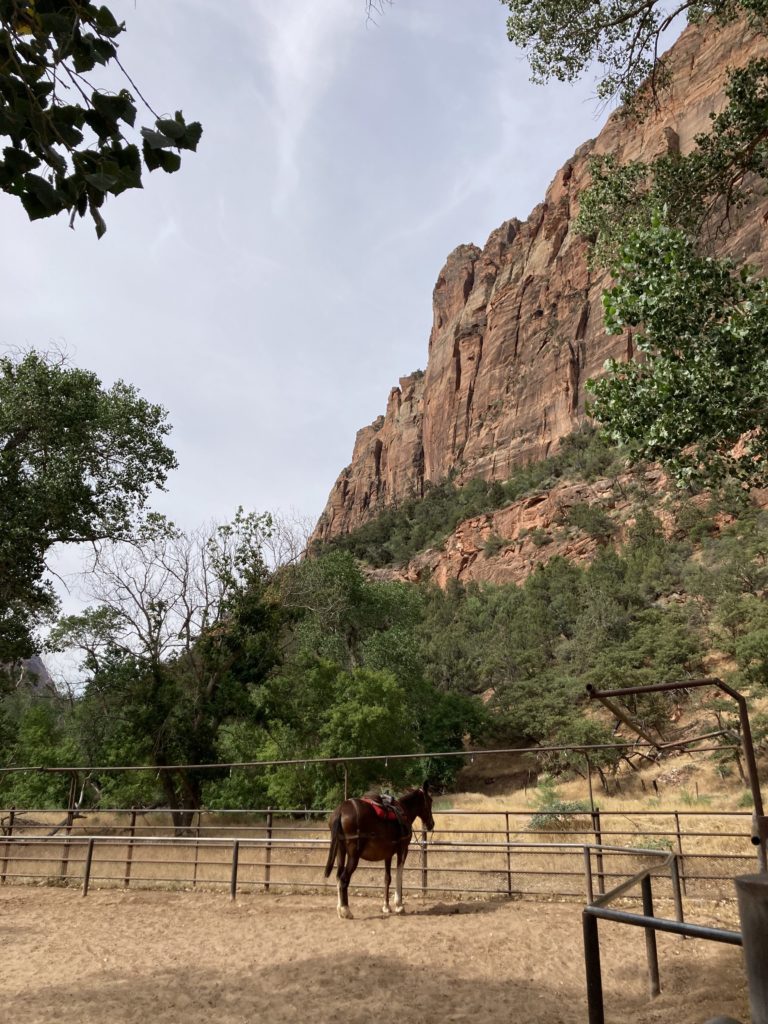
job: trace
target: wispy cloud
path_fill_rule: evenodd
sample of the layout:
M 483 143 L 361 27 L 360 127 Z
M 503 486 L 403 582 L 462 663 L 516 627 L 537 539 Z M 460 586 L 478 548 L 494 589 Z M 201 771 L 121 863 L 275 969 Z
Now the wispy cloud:
M 274 207 L 282 209 L 300 184 L 302 173 L 301 147 L 313 115 L 339 70 L 352 35 L 361 28 L 361 8 L 358 0 L 295 0 L 290 4 L 278 5 L 271 2 L 256 2 L 256 12 L 260 17 L 264 33 L 260 43 L 268 75 L 267 89 L 274 132 L 278 179 L 273 198 Z

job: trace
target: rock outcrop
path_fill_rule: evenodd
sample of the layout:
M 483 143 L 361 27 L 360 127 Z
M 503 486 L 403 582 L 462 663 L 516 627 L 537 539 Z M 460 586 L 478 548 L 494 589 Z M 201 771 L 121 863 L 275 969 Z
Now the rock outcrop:
M 465 520 L 447 538 L 441 548 L 432 548 L 418 554 L 402 567 L 368 570 L 371 579 L 417 582 L 428 578 L 442 588 L 452 579 L 467 583 L 521 584 L 539 566 L 558 556 L 577 564 L 589 564 L 599 550 L 600 540 L 569 524 L 569 512 L 577 505 L 598 506 L 612 524 L 615 540 L 625 541 L 635 521 L 638 506 L 637 495 L 641 491 L 646 502 L 663 496 L 669 485 L 665 475 L 655 467 L 642 472 L 588 482 L 558 481 L 552 488 L 533 493 L 499 510 Z M 674 516 L 667 502 L 654 508 L 654 513 L 670 534 L 674 528 Z
M 754 55 L 768 53 L 766 41 L 737 24 L 720 31 L 688 27 L 671 51 L 672 86 L 659 111 L 639 125 L 613 113 L 598 138 L 584 144 L 557 174 L 546 195 L 525 222 L 509 220 L 491 234 L 484 248 L 462 244 L 450 254 L 432 293 L 434 312 L 426 371 L 406 377 L 391 391 L 385 415 L 358 433 L 351 463 L 339 476 L 313 536 L 322 540 L 351 531 L 389 504 L 423 492 L 426 482 L 439 482 L 453 471 L 460 482 L 475 476 L 505 480 L 514 466 L 546 456 L 584 418 L 585 380 L 600 373 L 605 358 L 631 356 L 632 337 L 607 336 L 602 327 L 601 294 L 606 280 L 588 270 L 586 242 L 572 229 L 580 193 L 589 182 L 589 157 L 613 152 L 621 162 L 692 148 L 696 134 L 708 128 L 710 112 L 724 106 L 723 84 L 728 66 L 743 64 Z M 756 200 L 728 236 L 728 251 L 762 264 L 766 245 L 768 199 Z

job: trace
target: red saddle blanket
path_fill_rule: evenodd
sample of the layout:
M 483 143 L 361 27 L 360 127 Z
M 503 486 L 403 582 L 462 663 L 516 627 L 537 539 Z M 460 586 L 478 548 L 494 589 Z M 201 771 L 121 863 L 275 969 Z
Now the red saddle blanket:
M 370 805 L 374 810 L 377 816 L 385 820 L 394 821 L 398 821 L 402 820 L 394 803 L 383 804 L 371 799 L 363 797 L 362 801 Z

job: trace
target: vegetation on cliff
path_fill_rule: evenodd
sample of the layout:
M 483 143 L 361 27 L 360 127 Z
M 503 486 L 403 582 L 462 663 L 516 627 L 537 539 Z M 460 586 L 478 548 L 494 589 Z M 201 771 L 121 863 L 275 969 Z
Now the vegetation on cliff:
M 477 478 L 457 487 L 452 477 L 428 487 L 423 497 L 411 499 L 384 509 L 373 519 L 347 534 L 336 536 L 325 544 L 315 543 L 315 555 L 327 550 L 348 551 L 371 566 L 378 567 L 403 564 L 420 551 L 441 544 L 461 521 L 508 506 L 527 494 L 545 489 L 562 479 L 591 480 L 620 472 L 625 467 L 626 455 L 593 427 L 586 425 L 565 439 L 554 456 L 516 469 L 508 480 L 490 482 Z

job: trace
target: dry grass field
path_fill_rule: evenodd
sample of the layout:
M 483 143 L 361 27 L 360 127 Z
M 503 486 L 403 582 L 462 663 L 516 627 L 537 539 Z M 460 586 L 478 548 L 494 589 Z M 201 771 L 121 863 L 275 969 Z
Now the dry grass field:
M 0 999 L 4 1018 L 17 1024 L 50 1024 L 64 1020 L 87 1024 L 197 1024 L 214 1020 L 219 1024 L 328 1024 L 367 1024 L 378 1019 L 444 1024 L 482 1020 L 486 1024 L 583 1024 L 586 1016 L 579 905 L 570 903 L 493 900 L 426 900 L 410 897 L 404 917 L 383 918 L 377 900 L 353 895 L 354 921 L 337 920 L 332 895 L 245 895 L 233 904 L 216 893 L 102 890 L 82 899 L 75 890 L 7 885 L 0 889 L 3 953 Z M 651 1003 L 646 994 L 643 936 L 641 930 L 602 923 L 601 934 L 607 1021 L 611 1024 L 632 1020 L 640 1024 L 699 1024 L 717 1012 L 748 1019 L 739 949 L 659 935 L 662 995 Z M 701 921 L 733 927 L 732 906 L 701 906 Z
M 75 821 L 71 836 L 79 838 L 68 851 L 59 832 L 44 843 L 4 843 L 0 835 L 0 874 L 8 883 L 33 881 L 49 885 L 80 885 L 88 837 L 95 837 L 91 887 L 221 889 L 229 886 L 233 839 L 240 839 L 238 885 L 242 891 L 282 891 L 322 891 L 328 834 L 324 816 L 275 816 L 268 833 L 265 814 L 211 812 L 196 819 L 190 833 L 172 846 L 163 841 L 173 833 L 167 812 L 144 811 L 133 817 L 133 832 L 139 840 L 131 849 L 124 839 L 132 821 L 129 813 L 87 812 Z M 427 895 L 558 895 L 580 898 L 585 892 L 581 843 L 595 843 L 594 824 L 587 812 L 567 822 L 531 822 L 538 802 L 535 792 L 519 790 L 503 795 L 468 792 L 438 798 L 435 803 L 436 828 L 425 851 L 420 845 L 421 833 L 417 830 L 406 870 L 406 886 Z M 683 871 L 687 898 L 711 899 L 732 895 L 731 877 L 752 869 L 756 856 L 749 840 L 750 812 L 741 802 L 744 792 L 699 768 L 694 782 L 678 769 L 682 779 L 676 784 L 665 784 L 657 796 L 634 792 L 613 796 L 598 793 L 603 844 L 610 846 L 684 852 Z M 650 861 L 639 853 L 605 853 L 601 864 L 607 889 Z M 16 812 L 15 838 L 45 836 L 62 820 L 61 812 Z M 359 887 L 380 886 L 380 868 L 361 866 L 355 879 Z M 559 795 L 566 800 L 585 800 L 583 779 L 558 786 Z M 659 894 L 670 894 L 669 884 L 659 880 Z M 574 844 L 569 851 L 558 844 Z
M 318 891 L 326 886 L 322 872 L 328 849 L 326 821 L 275 817 L 268 845 L 264 824 L 256 817 L 238 823 L 217 814 L 204 818 L 200 832 L 168 843 L 172 832 L 167 815 L 157 812 L 143 816 L 136 830 L 137 842 L 130 848 L 119 818 L 109 814 L 90 814 L 78 822 L 72 834 L 77 840 L 68 849 L 60 833 L 43 841 L 32 841 L 50 831 L 56 816 L 33 811 L 14 827 L 14 842 L 0 842 L 0 877 L 10 884 L 81 885 L 88 839 L 94 837 L 91 887 L 217 889 L 229 886 L 234 839 L 240 840 L 238 888 L 264 890 L 267 880 L 271 891 Z M 531 828 L 531 811 L 502 810 L 489 798 L 451 799 L 451 807 L 436 813 L 437 827 L 424 851 L 417 829 L 406 869 L 406 887 L 439 895 L 558 895 L 580 897 L 585 891 L 581 844 L 596 841 L 588 813 L 554 826 L 546 835 Z M 663 853 L 678 849 L 676 827 L 679 823 L 687 893 L 690 898 L 717 898 L 731 893 L 730 877 L 751 869 L 756 860 L 749 839 L 749 814 L 728 817 L 694 811 L 675 818 L 659 809 L 628 808 L 601 814 L 602 839 L 606 845 L 627 847 L 638 852 L 603 854 L 602 865 L 607 889 L 650 861 L 640 850 L 647 848 Z M 361 865 L 355 880 L 359 886 L 380 885 L 380 867 Z M 668 885 L 660 881 L 661 892 L 669 892 Z

